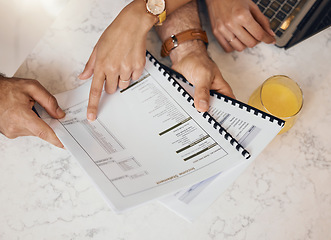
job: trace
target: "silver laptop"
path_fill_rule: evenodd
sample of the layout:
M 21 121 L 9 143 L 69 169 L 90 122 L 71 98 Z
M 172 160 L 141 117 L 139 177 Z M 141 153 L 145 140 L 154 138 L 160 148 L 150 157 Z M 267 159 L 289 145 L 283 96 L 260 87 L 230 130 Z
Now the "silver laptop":
M 288 48 L 327 28 L 331 26 L 331 0 L 252 0 L 257 4 L 261 11 L 270 21 L 270 25 L 276 36 L 276 46 L 281 47 Z

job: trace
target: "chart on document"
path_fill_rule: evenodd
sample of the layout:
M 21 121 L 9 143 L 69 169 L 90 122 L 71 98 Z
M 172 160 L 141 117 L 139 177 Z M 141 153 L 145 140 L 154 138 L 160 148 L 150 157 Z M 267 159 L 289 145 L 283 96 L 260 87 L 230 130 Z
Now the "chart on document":
M 146 58 L 147 62 L 143 73 L 139 80 L 132 82 L 130 86 L 113 94 L 103 93 L 100 101 L 97 120 L 91 122 L 86 119 L 90 81 L 73 90 L 55 95 L 57 100 L 66 113 L 65 119 L 49 120 L 49 123 L 66 147 L 74 156 L 102 193 L 112 208 L 116 211 L 121 211 L 166 195 L 199 182 L 220 172 L 229 169 L 246 160 L 249 155 L 247 151 L 234 139 L 211 117 L 198 112 L 193 106 L 193 100 L 177 82 L 169 76 L 150 58 Z
M 213 92 L 210 101 L 210 106 L 209 111 L 210 115 L 224 127 L 232 136 L 236 138 L 241 145 L 250 152 L 251 157 L 248 161 L 229 170 L 221 172 L 207 179 L 182 190 L 174 194 L 161 199 L 162 203 L 186 219 L 192 221 L 204 211 L 223 193 L 260 153 L 277 134 L 285 122 L 272 116 L 268 116 L 264 113 L 236 100 L 231 99 Z M 194 88 L 184 81 L 182 85 L 190 94 L 194 94 Z
M 144 77 L 144 81 L 122 92 L 123 97 L 133 91 L 135 95 L 135 101 L 130 104 L 130 109 L 125 109 L 133 116 L 145 113 L 144 119 L 134 118 L 131 126 L 125 126 L 125 123 L 130 124 L 131 120 L 129 121 L 114 119 L 111 114 L 101 114 L 94 122 L 89 122 L 86 118 L 87 100 L 66 109 L 66 118 L 59 121 L 62 125 L 79 144 L 89 157 L 107 177 L 123 196 L 133 194 L 177 178 L 191 171 L 195 171 L 214 161 L 220 160 L 227 155 L 226 151 L 181 108 L 175 107 L 170 100 L 160 93 L 158 85 Z M 163 163 L 155 160 L 148 156 L 158 157 L 162 153 L 172 158 Z M 143 148 L 149 152 L 140 153 L 142 143 L 148 147 Z M 206 160 L 210 155 L 216 155 L 211 161 Z M 161 146 L 168 146 L 163 150 L 154 150 Z M 154 145 L 155 141 L 162 144 Z M 155 167 L 156 161 L 159 167 Z

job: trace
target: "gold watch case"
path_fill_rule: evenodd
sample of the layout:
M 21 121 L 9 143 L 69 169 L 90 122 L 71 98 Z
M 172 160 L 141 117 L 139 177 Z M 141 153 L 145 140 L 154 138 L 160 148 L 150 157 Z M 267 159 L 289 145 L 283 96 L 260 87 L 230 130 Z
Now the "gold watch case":
M 146 0 L 146 8 L 148 12 L 157 17 L 158 17 L 158 23 L 157 21 L 156 25 L 161 25 L 164 20 L 165 22 L 166 16 L 166 5 L 165 0 Z

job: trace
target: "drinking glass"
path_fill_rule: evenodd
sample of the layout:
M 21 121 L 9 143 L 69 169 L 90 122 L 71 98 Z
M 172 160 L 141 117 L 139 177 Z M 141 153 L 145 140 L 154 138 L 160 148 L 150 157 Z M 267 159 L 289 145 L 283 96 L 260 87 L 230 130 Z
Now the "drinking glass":
M 285 125 L 279 134 L 284 133 L 290 129 L 294 124 L 303 105 L 303 93 L 301 89 L 297 83 L 293 80 L 287 76 L 281 75 L 276 75 L 269 78 L 263 82 L 263 84 L 256 89 L 251 96 L 248 102 L 248 104 L 261 110 L 277 117 L 285 121 Z

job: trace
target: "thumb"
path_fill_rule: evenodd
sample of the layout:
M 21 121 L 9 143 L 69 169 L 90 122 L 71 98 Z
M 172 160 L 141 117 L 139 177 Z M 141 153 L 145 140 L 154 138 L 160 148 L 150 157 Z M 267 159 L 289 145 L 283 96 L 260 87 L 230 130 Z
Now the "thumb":
M 84 80 L 88 79 L 89 78 L 93 75 L 94 71 L 94 69 L 96 58 L 96 46 L 93 50 L 91 55 L 87 63 L 86 63 L 85 67 L 83 71 L 78 77 L 79 79 Z
M 26 128 L 31 134 L 31 135 L 36 136 L 52 144 L 57 147 L 61 148 L 65 148 L 64 147 L 62 143 L 58 138 L 55 133 L 51 128 L 51 127 L 47 125 L 44 121 L 36 116 L 31 110 L 28 114 L 29 114 L 29 120 L 27 121 Z
M 55 97 L 46 90 L 39 82 L 35 81 L 34 80 L 32 88 L 28 88 L 28 94 L 46 110 L 50 115 L 51 116 L 58 119 L 59 118 L 63 118 L 65 115 L 64 111 L 60 108 L 57 101 Z
M 195 88 L 194 95 L 194 102 L 196 109 L 200 112 L 204 112 L 208 111 L 209 107 L 210 90 L 210 86 L 208 83 L 208 81 L 201 81 L 201 84 L 197 84 Z

